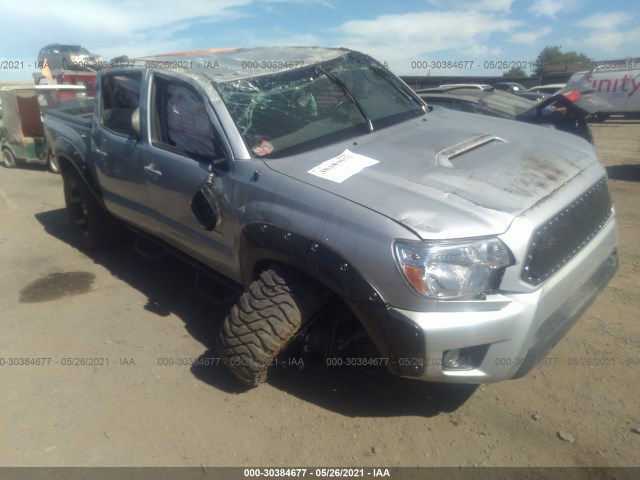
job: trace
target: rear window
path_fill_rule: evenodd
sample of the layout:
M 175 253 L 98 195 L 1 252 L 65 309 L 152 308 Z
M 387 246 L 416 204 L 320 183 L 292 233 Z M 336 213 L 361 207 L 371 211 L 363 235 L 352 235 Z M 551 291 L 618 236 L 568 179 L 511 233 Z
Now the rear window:
M 515 117 L 525 112 L 535 106 L 534 102 L 511 94 L 504 94 L 500 92 L 494 92 L 479 99 L 479 104 L 496 113 L 511 118 Z
M 129 136 L 134 135 L 131 119 L 134 112 L 139 106 L 141 83 L 141 76 L 140 72 L 132 72 L 125 74 L 120 73 L 105 75 L 103 78 L 101 102 L 102 112 L 102 125 L 116 133 Z
M 58 49 L 61 52 L 82 52 L 82 53 L 86 52 L 86 50 L 80 46 L 76 45 L 60 45 Z

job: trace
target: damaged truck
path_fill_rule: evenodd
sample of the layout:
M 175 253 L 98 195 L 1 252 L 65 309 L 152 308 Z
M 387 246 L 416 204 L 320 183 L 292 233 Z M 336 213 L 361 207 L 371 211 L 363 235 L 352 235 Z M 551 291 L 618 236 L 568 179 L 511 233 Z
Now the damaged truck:
M 219 279 L 221 291 L 238 291 L 216 339 L 218 355 L 244 385 L 255 386 L 265 381 L 291 351 L 319 352 L 329 364 L 383 365 L 393 374 L 420 380 L 484 384 L 523 376 L 562 338 L 613 276 L 618 266 L 616 224 L 605 171 L 588 142 L 574 135 L 512 121 L 430 107 L 404 83 L 376 60 L 352 50 L 303 47 L 270 47 L 203 51 L 135 59 L 97 73 L 94 108 L 72 114 L 52 111 L 45 116 L 45 125 L 62 174 L 68 215 L 81 247 L 89 249 L 113 244 L 123 225 L 136 234 L 140 250 L 173 253 L 196 266 L 200 276 Z

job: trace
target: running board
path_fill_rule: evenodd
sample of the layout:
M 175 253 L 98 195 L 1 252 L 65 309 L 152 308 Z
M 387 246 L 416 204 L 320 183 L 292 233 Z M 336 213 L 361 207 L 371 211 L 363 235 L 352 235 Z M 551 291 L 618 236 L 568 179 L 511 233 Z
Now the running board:
M 196 274 L 195 287 L 197 292 L 207 298 L 208 300 L 217 305 L 223 305 L 236 302 L 239 296 L 239 292 L 228 287 L 224 283 L 221 279 L 215 278 L 199 270 L 196 270 Z
M 156 243 L 147 239 L 147 238 L 143 236 L 138 234 L 135 238 L 134 248 L 136 252 L 145 258 L 149 260 L 157 260 L 167 256 L 169 252 Z

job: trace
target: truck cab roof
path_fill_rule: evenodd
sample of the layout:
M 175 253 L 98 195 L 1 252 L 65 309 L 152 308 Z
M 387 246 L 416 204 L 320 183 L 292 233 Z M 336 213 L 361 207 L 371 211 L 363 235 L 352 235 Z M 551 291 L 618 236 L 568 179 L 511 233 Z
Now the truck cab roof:
M 128 68 L 150 68 L 179 70 L 188 69 L 205 75 L 214 81 L 220 82 L 299 68 L 340 57 L 352 51 L 344 48 L 306 47 L 286 46 L 274 46 L 272 47 L 233 48 L 223 48 L 161 54 L 137 58 L 130 58 L 120 57 L 115 60 L 116 65 L 121 63 Z

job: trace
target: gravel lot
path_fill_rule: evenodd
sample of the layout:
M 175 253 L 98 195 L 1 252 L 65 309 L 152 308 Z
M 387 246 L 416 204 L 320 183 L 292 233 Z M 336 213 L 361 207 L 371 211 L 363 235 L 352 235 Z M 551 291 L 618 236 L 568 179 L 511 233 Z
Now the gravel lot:
M 6 363 L 0 367 L 0 466 L 492 466 L 640 466 L 640 323 L 637 316 L 640 309 L 640 122 L 615 119 L 592 126 L 600 159 L 607 165 L 618 218 L 621 267 L 607 289 L 549 356 L 550 360 L 522 379 L 478 387 L 437 385 L 397 379 L 380 370 L 362 371 L 316 367 L 293 369 L 269 384 L 244 392 L 225 368 L 179 365 L 183 360 L 215 355 L 208 351 L 225 311 L 192 291 L 193 271 L 171 257 L 152 262 L 137 255 L 129 244 L 89 255 L 77 250 L 65 214 L 61 178 L 34 167 L 0 171 L 0 358 Z M 40 365 L 8 366 L 11 358 L 43 358 Z M 96 359 L 93 365 L 72 365 L 76 359 Z

